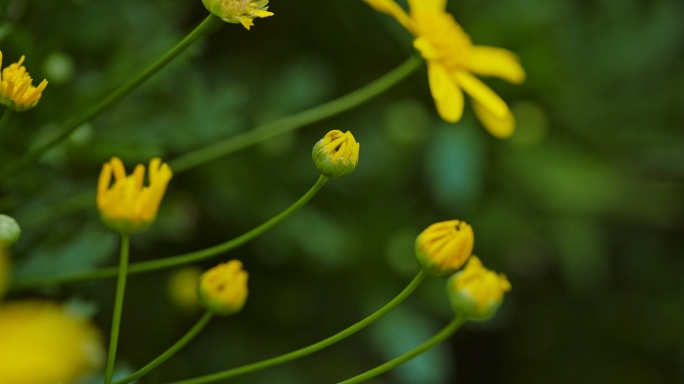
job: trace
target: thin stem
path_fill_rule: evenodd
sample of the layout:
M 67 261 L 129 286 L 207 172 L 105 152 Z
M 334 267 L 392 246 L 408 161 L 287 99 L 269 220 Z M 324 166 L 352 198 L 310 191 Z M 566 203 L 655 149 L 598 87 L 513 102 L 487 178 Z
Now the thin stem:
M 174 172 L 181 172 L 270 138 L 325 119 L 351 109 L 379 95 L 401 81 L 420 67 L 422 60 L 414 55 L 398 67 L 375 81 L 353 92 L 321 105 L 290 116 L 218 142 L 188 153 L 170 162 Z
M 121 242 L 120 259 L 116 292 L 114 307 L 107 362 L 105 373 L 105 384 L 111 384 L 112 380 L 117 349 L 122 312 L 128 267 L 129 251 L 129 235 L 121 235 Z
M 57 145 L 69 137 L 73 131 L 85 123 L 93 119 L 101 113 L 128 95 L 184 51 L 197 40 L 212 31 L 223 22 L 219 18 L 213 15 L 210 15 L 181 41 L 154 63 L 136 76 L 115 90 L 104 99 L 81 115 L 66 122 L 62 127 L 59 135 L 45 144 L 30 152 L 9 165 L 0 176 L 0 181 L 11 175 L 40 158 L 45 152 Z
M 364 373 L 339 383 L 337 384 L 353 384 L 360 383 L 396 367 L 414 358 L 441 343 L 451 335 L 465 322 L 465 318 L 462 316 L 457 316 L 443 329 L 429 340 L 412 350 L 390 361 Z
M 12 114 L 12 110 L 9 108 L 5 108 L 5 110 L 0 121 L 0 135 L 2 135 L 9 121 Z
M 252 130 L 196 150 L 169 162 L 176 175 L 208 162 L 281 134 L 325 119 L 347 111 L 381 94 L 405 78 L 419 68 L 422 61 L 417 57 L 412 57 L 396 68 L 373 82 L 353 92 L 324 104 L 258 127 Z M 82 193 L 77 196 L 56 204 L 49 208 L 47 213 L 26 213 L 27 218 L 22 220 L 25 226 L 35 225 L 77 212 L 90 206 L 95 190 Z M 30 220 L 30 224 L 26 224 L 26 220 Z
M 288 362 L 311 354 L 338 342 L 352 335 L 379 319 L 406 299 L 422 282 L 427 277 L 427 273 L 421 269 L 408 286 L 397 296 L 384 306 L 369 316 L 344 330 L 334 335 L 319 342 L 292 352 L 269 359 L 217 373 L 172 383 L 173 384 L 198 384 L 215 382 L 257 371 Z
M 178 341 L 171 347 L 158 357 L 141 369 L 129 376 L 113 383 L 115 384 L 127 384 L 145 375 L 172 356 L 182 348 L 204 329 L 213 317 L 213 312 L 207 310 L 190 331 L 189 331 Z
M 186 254 L 150 261 L 132 264 L 129 269 L 129 274 L 134 274 L 168 268 L 191 263 L 210 258 L 234 249 L 246 243 L 264 233 L 300 209 L 330 180 L 324 176 L 320 176 L 317 182 L 302 197 L 289 207 L 274 217 L 262 224 L 238 237 L 215 246 Z M 17 290 L 42 286 L 50 286 L 62 284 L 88 281 L 113 277 L 117 275 L 116 267 L 111 267 L 68 276 L 41 278 L 15 282 L 10 289 Z

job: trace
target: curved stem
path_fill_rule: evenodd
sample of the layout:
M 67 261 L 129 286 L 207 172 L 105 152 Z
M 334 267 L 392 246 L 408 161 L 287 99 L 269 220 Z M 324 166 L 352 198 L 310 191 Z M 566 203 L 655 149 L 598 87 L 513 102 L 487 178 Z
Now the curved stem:
M 262 141 L 338 114 L 351 109 L 379 95 L 401 81 L 420 67 L 422 59 L 414 55 L 398 67 L 375 81 L 353 92 L 321 105 L 267 124 L 246 132 L 188 153 L 170 162 L 174 172 L 181 172 L 226 155 Z
M 351 109 L 379 95 L 401 81 L 420 67 L 422 60 L 418 57 L 412 57 L 395 69 L 369 84 L 353 92 L 324 104 L 258 127 L 252 130 L 229 138 L 188 153 L 168 162 L 176 175 L 213 160 L 275 136 L 336 115 Z M 73 213 L 91 206 L 92 197 L 95 190 L 82 193 L 77 196 L 56 204 L 49 208 L 47 213 L 27 213 L 22 220 L 23 225 L 29 226 L 52 220 Z
M 134 274 L 168 268 L 195 262 L 216 256 L 236 248 L 264 233 L 297 211 L 303 206 L 326 184 L 329 179 L 321 175 L 318 180 L 310 190 L 292 205 L 273 218 L 238 237 L 218 245 L 195 252 L 156 260 L 131 264 L 129 274 Z M 11 290 L 17 290 L 43 286 L 89 281 L 116 276 L 117 271 L 116 267 L 111 267 L 63 277 L 50 277 L 16 282 L 12 285 Z
M 337 384 L 353 384 L 360 383 L 396 367 L 414 358 L 441 343 L 457 330 L 465 321 L 464 316 L 457 316 L 443 329 L 429 340 L 412 350 L 390 361 L 364 373 L 339 383 Z
M 12 110 L 9 108 L 5 108 L 5 110 L 0 121 L 0 135 L 2 135 L 9 121 L 12 114 Z
M 120 264 L 119 263 L 118 279 L 114 307 L 107 362 L 105 373 L 105 384 L 111 384 L 116 356 L 122 312 L 127 275 L 129 254 L 129 235 L 121 235 Z
M 197 40 L 212 31 L 217 26 L 223 22 L 219 18 L 213 15 L 210 15 L 181 41 L 154 63 L 136 76 L 115 90 L 104 99 L 81 115 L 66 122 L 62 127 L 59 135 L 45 144 L 26 154 L 11 164 L 4 170 L 0 176 L 0 181 L 11 175 L 40 158 L 45 152 L 57 145 L 69 137 L 73 131 L 85 123 L 93 119 L 108 108 L 128 95 L 133 91 L 184 51 Z
M 182 348 L 204 329 L 213 317 L 213 312 L 207 310 L 203 316 L 198 321 L 191 330 L 187 332 L 184 336 L 171 347 L 158 357 L 141 369 L 129 376 L 113 383 L 116 384 L 127 384 L 145 375 L 172 356 Z
M 332 336 L 314 344 L 280 356 L 213 374 L 171 383 L 174 384 L 194 384 L 209 383 L 230 378 L 264 369 L 288 362 L 311 354 L 340 341 L 352 335 L 379 319 L 406 299 L 422 282 L 427 277 L 427 273 L 421 269 L 408 286 L 397 296 L 384 306 L 369 316 L 344 330 Z

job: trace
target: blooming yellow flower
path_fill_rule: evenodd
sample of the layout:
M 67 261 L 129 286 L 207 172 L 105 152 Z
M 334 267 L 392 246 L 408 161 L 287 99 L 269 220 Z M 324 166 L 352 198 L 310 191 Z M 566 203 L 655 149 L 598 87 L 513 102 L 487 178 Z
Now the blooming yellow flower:
M 434 223 L 426 229 L 417 237 L 415 245 L 416 251 L 416 258 L 423 269 L 436 276 L 447 276 L 452 274 L 458 270 L 468 259 L 472 252 L 474 244 L 474 234 L 471 226 L 464 221 L 454 220 Z
M 462 116 L 464 102 L 463 91 L 470 95 L 475 113 L 479 119 L 491 134 L 499 138 L 509 137 L 514 131 L 515 122 L 512 114 L 505 102 L 493 91 L 473 75 L 497 76 L 512 83 L 519 84 L 525 80 L 525 73 L 516 55 L 507 50 L 494 47 L 473 45 L 472 41 L 450 14 L 445 11 L 447 0 L 408 0 L 410 7 L 410 16 L 393 0 L 363 0 L 379 11 L 392 15 L 415 36 L 414 45 L 427 61 L 429 85 L 439 114 L 447 122 L 458 122 Z
M 131 175 L 127 175 L 122 161 L 115 156 L 109 162 L 104 164 L 98 181 L 97 205 L 103 221 L 110 229 L 121 234 L 129 234 L 140 231 L 151 225 L 155 218 L 168 183 L 172 177 L 172 172 L 168 165 L 164 163 L 158 158 L 151 159 L 149 166 L 149 187 L 142 186 L 145 173 L 145 168 L 142 164 L 138 164 Z M 110 187 L 112 173 L 115 179 L 114 184 Z
M 472 256 L 464 269 L 450 278 L 447 284 L 447 290 L 453 309 L 460 314 L 475 319 L 484 320 L 490 317 L 496 312 L 502 301 L 504 293 L 511 290 L 511 285 L 504 274 L 498 274 L 485 268 L 480 260 L 477 256 Z
M 262 18 L 274 15 L 274 13 L 267 11 L 268 7 L 268 0 L 202 0 L 206 8 L 213 14 L 219 17 L 223 20 L 230 23 L 241 23 L 248 31 L 253 25 L 253 18 Z
M 4 68 L 0 74 L 0 103 L 13 110 L 20 112 L 35 107 L 48 83 L 45 79 L 36 88 L 32 84 L 32 79 L 23 64 L 25 58 L 23 55 L 18 62 L 10 64 L 8 67 Z M 0 69 L 2 66 L 2 53 L 0 50 Z
M 241 310 L 248 296 L 247 282 L 248 278 L 248 273 L 242 269 L 242 263 L 237 260 L 232 260 L 226 263 L 223 263 L 205 272 L 201 277 L 198 291 L 201 299 L 207 308 L 218 314 L 225 315 L 230 315 L 236 313 Z
M 72 383 L 100 368 L 105 358 L 99 331 L 87 319 L 77 315 L 61 304 L 47 301 L 20 301 L 0 306 L 0 383 L 9 384 L 41 384 Z
M 358 164 L 358 158 L 360 149 L 360 145 L 349 131 L 345 133 L 338 130 L 332 130 L 325 135 L 323 139 L 319 140 L 315 145 L 312 152 L 312 157 L 315 164 L 320 173 L 331 178 L 339 178 L 351 174 L 355 169 Z
M 173 273 L 169 281 L 168 287 L 170 296 L 172 300 L 177 306 L 186 311 L 192 311 L 201 308 L 201 303 L 198 294 L 198 286 L 202 272 L 200 268 L 192 266 L 180 269 Z

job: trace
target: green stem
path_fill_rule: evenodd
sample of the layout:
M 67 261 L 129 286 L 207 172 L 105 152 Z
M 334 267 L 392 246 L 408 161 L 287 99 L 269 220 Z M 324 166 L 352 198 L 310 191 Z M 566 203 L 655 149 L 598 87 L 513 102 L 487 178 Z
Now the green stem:
M 269 359 L 217 373 L 172 383 L 173 384 L 197 384 L 214 382 L 242 375 L 282 364 L 311 354 L 338 342 L 352 335 L 379 319 L 406 299 L 422 282 L 427 277 L 427 273 L 421 269 L 408 286 L 397 296 L 384 306 L 369 316 L 346 329 L 330 337 L 319 342 L 292 352 Z
M 191 32 L 181 41 L 154 63 L 136 76 L 115 90 L 104 99 L 81 115 L 65 123 L 62 127 L 59 135 L 45 144 L 28 153 L 9 165 L 0 176 L 1 181 L 40 158 L 45 152 L 57 145 L 69 137 L 73 131 L 85 123 L 93 119 L 101 113 L 128 95 L 133 91 L 184 51 L 197 40 L 212 31 L 217 26 L 223 22 L 219 18 L 213 15 L 209 15 L 206 19 Z
M 0 121 L 0 135 L 2 135 L 9 121 L 12 114 L 12 110 L 9 108 L 5 108 L 5 110 Z
M 122 312 L 128 267 L 129 251 L 129 235 L 121 235 L 120 264 L 119 262 L 118 279 L 114 307 L 107 362 L 105 373 L 105 384 L 111 384 L 112 380 L 117 349 Z
M 360 383 L 396 367 L 416 357 L 444 341 L 451 335 L 465 322 L 465 318 L 461 316 L 457 316 L 443 329 L 429 340 L 412 350 L 390 361 L 364 373 L 339 383 L 337 384 L 353 384 Z
M 267 124 L 246 132 L 188 153 L 170 162 L 172 169 L 176 172 L 181 172 L 270 138 L 325 119 L 351 109 L 379 95 L 401 81 L 420 67 L 422 59 L 414 55 L 398 67 L 375 81 L 353 92 L 321 105 Z
M 189 153 L 171 161 L 170 165 L 176 175 L 219 157 L 227 155 L 231 153 L 275 136 L 333 116 L 355 107 L 379 95 L 401 81 L 420 67 L 422 61 L 417 57 L 412 57 L 398 67 L 371 83 L 351 93 L 321 105 L 261 126 L 245 133 L 240 134 Z M 49 208 L 47 213 L 26 213 L 27 218 L 17 217 L 27 226 L 40 224 L 73 213 L 91 206 L 92 198 L 94 191 L 88 191 L 56 204 Z M 30 224 L 25 224 L 26 220 L 30 220 Z
M 171 347 L 158 357 L 141 369 L 129 376 L 115 382 L 114 384 L 127 384 L 145 375 L 172 356 L 182 348 L 204 329 L 213 317 L 213 312 L 207 310 L 205 313 L 193 327 L 193 328 Z
M 300 209 L 326 184 L 329 179 L 321 175 L 318 180 L 307 193 L 288 208 L 266 222 L 236 238 L 215 246 L 186 254 L 150 261 L 132 264 L 129 269 L 129 274 L 134 274 L 168 268 L 200 261 L 226 252 L 236 248 L 246 243 L 264 233 Z M 117 276 L 117 271 L 116 267 L 111 267 L 63 277 L 51 277 L 15 282 L 10 289 L 17 290 L 45 286 L 50 286 L 62 284 L 88 281 Z

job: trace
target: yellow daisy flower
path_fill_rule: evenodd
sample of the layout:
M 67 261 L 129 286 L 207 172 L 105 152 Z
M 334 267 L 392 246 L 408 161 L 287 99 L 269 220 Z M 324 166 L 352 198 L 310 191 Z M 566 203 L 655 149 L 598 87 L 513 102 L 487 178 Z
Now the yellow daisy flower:
M 36 88 L 32 84 L 32 79 L 23 64 L 25 57 L 23 55 L 17 63 L 12 63 L 1 71 L 0 76 L 0 103 L 13 110 L 20 112 L 35 107 L 48 83 L 45 79 Z M 2 66 L 2 53 L 0 50 L 0 69 Z
M 394 0 L 363 0 L 378 11 L 389 14 L 396 19 L 415 36 L 414 45 L 427 61 L 429 86 L 439 114 L 446 121 L 454 123 L 461 120 L 464 102 L 463 90 L 471 97 L 475 114 L 490 133 L 499 138 L 509 137 L 514 131 L 515 122 L 512 114 L 505 102 L 492 90 L 474 75 L 496 76 L 512 83 L 519 84 L 525 80 L 525 73 L 516 55 L 509 51 L 501 48 L 474 45 L 468 35 L 446 10 L 447 0 L 409 0 L 410 14 L 406 13 Z

